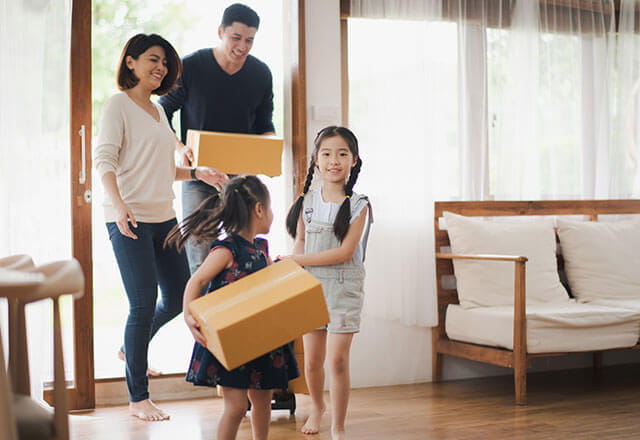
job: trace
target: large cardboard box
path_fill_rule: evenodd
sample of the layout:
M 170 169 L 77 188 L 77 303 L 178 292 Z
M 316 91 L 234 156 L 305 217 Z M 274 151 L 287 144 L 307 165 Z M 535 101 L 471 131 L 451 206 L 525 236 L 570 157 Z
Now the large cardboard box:
M 303 342 L 301 337 L 293 341 L 293 351 L 300 370 L 300 376 L 297 378 L 290 381 L 288 385 L 288 391 L 295 394 L 309 394 L 309 393 L 304 372 L 304 355 Z
M 282 138 L 270 135 L 257 135 L 200 131 L 189 129 L 187 133 L 187 144 L 193 149 L 195 166 L 208 166 L 229 174 L 261 174 L 273 177 L 281 174 L 281 168 L 283 145 Z
M 195 319 L 199 322 L 201 330 L 206 339 L 209 351 L 229 370 L 233 369 L 291 341 L 302 335 L 328 323 L 329 317 L 320 282 L 292 260 L 288 259 L 269 266 L 191 302 L 189 308 Z

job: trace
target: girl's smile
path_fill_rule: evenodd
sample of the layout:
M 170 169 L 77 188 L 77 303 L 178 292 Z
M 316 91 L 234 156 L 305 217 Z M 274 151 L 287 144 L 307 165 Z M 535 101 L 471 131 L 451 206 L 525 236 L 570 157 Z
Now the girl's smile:
M 324 179 L 334 182 L 344 182 L 348 177 L 352 167 L 356 164 L 356 159 L 351 152 L 347 143 L 341 136 L 334 136 L 324 140 L 320 146 L 316 162 L 319 170 Z

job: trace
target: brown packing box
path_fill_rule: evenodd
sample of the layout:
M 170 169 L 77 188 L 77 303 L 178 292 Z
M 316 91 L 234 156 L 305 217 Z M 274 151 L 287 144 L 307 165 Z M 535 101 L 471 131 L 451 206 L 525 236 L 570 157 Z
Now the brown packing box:
M 294 353 L 300 372 L 300 376 L 297 378 L 289 381 L 288 387 L 288 391 L 295 394 L 309 394 L 304 373 L 304 354 L 296 352 Z
M 194 155 L 194 165 L 211 167 L 229 174 L 260 174 L 273 177 L 281 174 L 281 166 L 283 146 L 283 139 L 270 135 L 257 135 L 200 131 L 189 129 L 187 133 L 187 144 L 192 148 Z
M 207 341 L 207 348 L 229 371 L 291 341 L 304 334 L 328 323 L 329 318 L 320 282 L 292 260 L 288 259 L 269 266 L 191 302 L 189 308 L 195 319 L 199 322 L 201 330 Z
M 299 368 L 300 375 L 295 379 L 289 381 L 288 387 L 288 391 L 295 394 L 309 394 L 304 373 L 304 354 L 303 341 L 301 336 L 293 341 L 292 348 L 293 352 Z

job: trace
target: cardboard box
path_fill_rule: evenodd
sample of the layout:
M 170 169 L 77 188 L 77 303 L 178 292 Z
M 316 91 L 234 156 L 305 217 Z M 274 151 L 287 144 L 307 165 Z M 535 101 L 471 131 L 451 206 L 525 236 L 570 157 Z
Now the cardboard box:
M 288 382 L 288 391 L 295 394 L 309 394 L 304 373 L 304 349 L 302 337 L 300 337 L 293 341 L 292 349 L 299 368 L 300 376 Z
M 309 394 L 304 373 L 304 354 L 296 352 L 294 354 L 300 370 L 300 376 L 297 378 L 289 381 L 288 387 L 288 391 L 295 394 Z
M 189 129 L 187 133 L 187 144 L 192 148 L 194 155 L 194 165 L 211 167 L 229 174 L 261 174 L 273 177 L 281 174 L 281 168 L 283 145 L 282 138 L 270 135 L 257 135 L 200 131 Z
M 201 330 L 207 341 L 207 349 L 229 370 L 235 368 L 291 341 L 302 335 L 328 323 L 329 317 L 320 282 L 292 260 L 288 259 L 269 266 L 191 302 L 189 308 L 194 317 L 200 324 Z

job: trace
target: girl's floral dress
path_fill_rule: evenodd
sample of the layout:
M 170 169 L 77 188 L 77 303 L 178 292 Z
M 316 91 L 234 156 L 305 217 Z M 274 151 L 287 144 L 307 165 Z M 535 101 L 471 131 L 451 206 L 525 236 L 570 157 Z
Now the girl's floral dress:
M 289 381 L 299 376 L 299 371 L 290 343 L 230 371 L 226 370 L 224 366 L 215 358 L 207 348 L 195 342 L 194 349 L 187 374 L 186 380 L 196 385 L 209 386 L 213 387 L 219 385 L 228 387 L 246 389 L 250 388 L 261 389 L 286 389 Z M 215 294 L 215 290 L 267 266 L 268 250 L 268 241 L 258 237 L 252 243 L 236 234 L 231 234 L 224 239 L 214 241 L 211 246 L 211 251 L 223 246 L 233 254 L 233 263 L 231 267 L 222 271 L 211 282 L 207 294 Z M 250 341 L 251 335 L 247 333 L 246 338 Z

